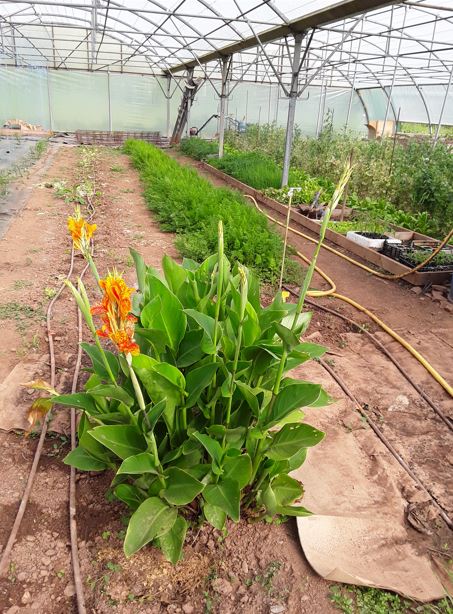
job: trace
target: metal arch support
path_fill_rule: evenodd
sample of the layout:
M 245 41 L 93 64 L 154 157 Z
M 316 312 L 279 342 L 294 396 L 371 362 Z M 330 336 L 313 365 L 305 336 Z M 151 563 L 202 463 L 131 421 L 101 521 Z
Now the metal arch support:
M 224 152 L 225 118 L 225 114 L 226 106 L 229 94 L 228 80 L 232 61 L 232 56 L 222 58 L 222 78 L 220 98 L 219 123 L 219 142 L 218 155 L 222 159 Z
M 356 89 L 353 91 L 355 91 L 360 101 L 364 111 L 366 119 L 366 123 L 368 124 L 370 120 L 368 109 L 364 100 L 361 93 L 360 89 Z
M 292 66 L 292 77 L 289 95 L 289 99 L 287 123 L 285 139 L 283 166 L 281 186 L 284 187 L 288 185 L 289 173 L 294 130 L 295 113 L 298 94 L 298 83 L 301 66 L 301 52 L 303 33 L 294 34 L 294 39 L 295 43 L 294 48 Z

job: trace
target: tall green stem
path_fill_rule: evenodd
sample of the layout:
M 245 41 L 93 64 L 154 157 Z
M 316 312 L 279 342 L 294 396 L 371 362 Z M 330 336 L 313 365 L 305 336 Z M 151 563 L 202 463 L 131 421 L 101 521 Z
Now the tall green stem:
M 217 357 L 217 352 L 216 350 L 217 346 L 218 326 L 220 317 L 220 313 L 223 289 L 224 275 L 224 249 L 223 226 L 221 219 L 218 224 L 218 264 L 217 287 L 217 293 L 215 309 L 215 316 L 214 339 L 213 339 L 215 350 L 213 357 L 213 362 L 215 362 Z M 211 409 L 211 413 L 210 420 L 212 426 L 215 422 L 215 403 Z M 215 373 L 210 387 L 210 391 L 215 390 L 216 384 L 216 375 Z
M 140 384 L 133 368 L 129 360 L 127 360 L 131 379 L 135 394 L 138 404 L 144 416 L 144 420 L 150 430 L 150 425 L 146 410 L 146 406 Z M 153 454 L 156 465 L 160 471 L 160 474 L 163 474 L 163 469 L 160 463 L 156 440 L 153 432 L 151 430 L 148 435 L 150 441 L 152 454 Z M 159 476 L 159 480 L 164 488 L 165 486 L 165 482 L 162 475 Z M 127 356 L 130 360 L 130 355 Z

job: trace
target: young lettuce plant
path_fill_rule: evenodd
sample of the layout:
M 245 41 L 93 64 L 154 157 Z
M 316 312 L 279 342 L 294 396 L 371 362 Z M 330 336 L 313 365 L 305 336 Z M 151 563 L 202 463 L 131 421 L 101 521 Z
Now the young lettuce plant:
M 299 340 L 309 325 L 311 314 L 303 311 L 304 299 L 312 277 L 319 247 L 307 272 L 297 305 L 284 302 L 280 292 L 269 306 L 261 307 L 258 282 L 252 273 L 240 264 L 231 265 L 223 252 L 223 228 L 219 222 L 218 251 L 201 264 L 185 259 L 181 265 L 164 255 L 161 273 L 145 264 L 139 253 L 130 250 L 136 266 L 138 291 L 128 287 L 116 270 L 98 283 L 103 292 L 101 304 L 91 308 L 84 286 L 70 287 L 95 338 L 95 345 L 82 344 L 92 363 L 90 376 L 82 393 L 52 396 L 53 403 L 75 407 L 83 411 L 78 431 L 79 446 L 66 456 L 65 463 L 84 471 L 112 471 L 111 495 L 129 506 L 131 513 L 124 544 L 125 555 L 130 556 L 149 543 L 161 548 L 167 559 L 175 563 L 180 559 L 188 525 L 203 520 L 222 530 L 228 518 L 238 523 L 241 512 L 259 519 L 311 514 L 298 504 L 304 492 L 301 483 L 288 474 L 303 463 L 309 448 L 319 443 L 325 434 L 304 422 L 303 408 L 325 406 L 330 398 L 320 385 L 289 377 L 288 371 L 323 354 L 326 348 Z M 322 223 L 321 241 L 332 209 L 341 197 L 341 183 Z M 116 351 L 109 351 L 101 345 L 99 337 L 108 339 Z M 100 316 L 102 327 L 96 332 L 93 320 Z

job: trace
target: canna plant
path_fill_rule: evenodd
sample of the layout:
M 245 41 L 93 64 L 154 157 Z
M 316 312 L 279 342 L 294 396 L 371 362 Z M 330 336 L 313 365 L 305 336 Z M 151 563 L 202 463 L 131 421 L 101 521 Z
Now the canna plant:
M 322 386 L 290 377 L 288 371 L 325 353 L 324 347 L 299 340 L 309 325 L 311 314 L 303 310 L 305 296 L 310 283 L 320 245 L 307 272 L 297 304 L 288 303 L 280 292 L 268 307 L 261 307 L 257 278 L 244 266 L 230 263 L 223 252 L 223 228 L 219 222 L 218 251 L 200 264 L 187 259 L 180 265 L 166 255 L 162 261 L 162 273 L 146 265 L 141 255 L 131 249 L 136 268 L 138 289 L 130 288 L 115 270 L 98 282 L 103 295 L 100 304 L 92 307 L 83 283 L 71 288 L 96 343 L 82 345 L 92 363 L 84 391 L 61 396 L 50 391 L 52 403 L 79 408 L 82 413 L 78 429 L 78 446 L 65 457 L 65 463 L 86 471 L 111 471 L 113 477 L 108 495 L 125 503 L 132 510 L 124 542 L 124 553 L 129 557 L 150 542 L 162 550 L 167 559 L 175 563 L 181 558 L 186 532 L 191 524 L 205 521 L 221 531 L 229 518 L 238 523 L 241 513 L 256 519 L 307 515 L 311 513 L 299 504 L 304 492 L 301 482 L 288 475 L 305 461 L 307 450 L 320 442 L 325 434 L 304 422 L 304 407 L 323 407 L 331 401 Z M 348 169 L 332 200 L 322 225 L 322 236 L 349 174 Z M 108 339 L 111 351 L 101 344 L 101 338 Z

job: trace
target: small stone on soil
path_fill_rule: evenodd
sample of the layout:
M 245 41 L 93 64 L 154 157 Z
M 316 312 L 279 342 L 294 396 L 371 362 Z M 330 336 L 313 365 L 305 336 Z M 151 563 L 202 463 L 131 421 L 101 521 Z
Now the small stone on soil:
M 185 614 L 193 614 L 194 610 L 195 611 L 194 607 L 191 603 L 187 603 L 182 606 L 182 610 L 184 613 Z
M 270 608 L 270 614 L 280 614 L 284 613 L 286 609 L 283 605 L 277 604 L 276 605 L 272 605 Z
M 64 595 L 67 597 L 71 597 L 75 595 L 75 588 L 73 584 L 68 584 L 64 590 Z
M 32 599 L 30 592 L 28 590 L 26 591 L 25 591 L 21 599 L 21 603 L 22 603 L 25 605 L 30 603 Z

